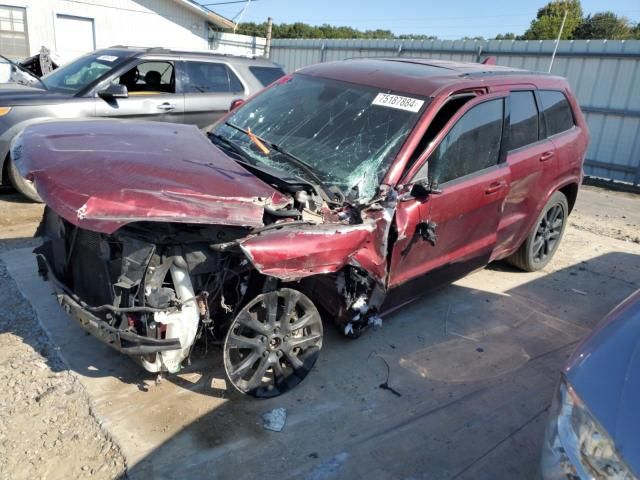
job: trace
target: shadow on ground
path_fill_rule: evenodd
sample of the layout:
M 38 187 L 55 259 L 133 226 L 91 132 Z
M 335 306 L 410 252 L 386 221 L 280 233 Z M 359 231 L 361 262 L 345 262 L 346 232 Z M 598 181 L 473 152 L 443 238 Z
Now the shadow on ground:
M 608 253 L 546 275 L 520 273 L 501 263 L 419 300 L 385 319 L 383 328 L 369 331 L 356 341 L 346 340 L 330 325 L 325 326 L 325 348 L 313 372 L 300 386 L 282 397 L 259 401 L 236 394 L 225 382 L 219 346 L 194 351 L 193 363 L 177 376 L 168 376 L 160 385 L 132 361 L 107 348 L 70 321 L 51 334 L 71 369 L 98 385 L 93 400 L 108 411 L 106 425 L 127 422 L 129 427 L 116 435 L 125 453 L 131 447 L 129 478 L 302 478 L 315 479 L 336 478 L 365 479 L 400 478 L 535 478 L 546 413 L 562 365 L 577 343 L 609 310 L 640 285 L 640 256 L 627 253 Z M 286 428 L 280 434 L 263 429 L 260 415 L 276 406 L 288 409 Z M 498 294 L 495 284 L 510 276 L 516 286 Z M 386 381 L 398 394 L 378 387 Z M 121 384 L 112 388 L 114 378 Z

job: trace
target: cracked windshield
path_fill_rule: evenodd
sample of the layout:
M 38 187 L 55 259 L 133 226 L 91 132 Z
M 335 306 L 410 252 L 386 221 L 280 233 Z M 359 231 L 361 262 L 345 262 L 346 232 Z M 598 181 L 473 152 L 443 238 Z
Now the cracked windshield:
M 213 132 L 241 149 L 246 161 L 259 166 L 265 166 L 293 173 L 303 179 L 324 189 L 338 190 L 348 199 L 362 203 L 373 197 L 389 166 L 416 122 L 427 101 L 410 96 L 390 95 L 377 89 L 333 80 L 294 75 L 270 88 L 240 109 Z

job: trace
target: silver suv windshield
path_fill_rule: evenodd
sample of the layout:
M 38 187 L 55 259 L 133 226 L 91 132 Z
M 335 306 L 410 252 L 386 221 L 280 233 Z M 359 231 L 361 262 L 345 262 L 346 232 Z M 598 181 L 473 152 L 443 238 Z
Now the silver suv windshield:
M 94 53 L 81 57 L 74 61 L 42 77 L 41 80 L 47 88 L 49 90 L 68 93 L 75 93 L 81 90 L 102 76 L 121 64 L 127 57 L 103 53 Z
M 240 108 L 215 129 L 214 133 L 231 141 L 242 148 L 254 164 L 262 164 L 288 172 L 293 170 L 299 177 L 309 180 L 309 174 L 285 159 L 282 150 L 296 157 L 312 168 L 324 185 L 334 185 L 351 198 L 361 203 L 370 200 L 375 194 L 387 170 L 427 104 L 427 99 L 372 88 L 356 84 L 296 74 L 277 83 Z M 277 146 L 266 154 L 251 137 L 237 128 L 249 131 L 257 137 Z

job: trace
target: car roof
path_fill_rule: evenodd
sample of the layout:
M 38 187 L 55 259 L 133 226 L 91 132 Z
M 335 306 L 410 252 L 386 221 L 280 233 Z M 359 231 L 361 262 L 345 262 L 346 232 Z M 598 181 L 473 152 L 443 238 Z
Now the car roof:
M 222 60 L 230 61 L 234 63 L 244 63 L 252 65 L 257 65 L 274 66 L 274 63 L 263 57 L 256 57 L 240 56 L 218 53 L 207 50 L 177 50 L 160 47 L 144 47 L 124 46 L 118 45 L 109 48 L 96 50 L 94 53 L 98 54 L 115 55 L 129 57 L 144 55 L 165 56 L 180 56 L 186 58 L 200 59 L 204 58 L 211 59 L 215 58 Z
M 532 84 L 538 86 L 549 84 L 564 84 L 564 78 L 508 67 L 467 62 L 462 62 L 417 58 L 362 58 L 316 64 L 301 68 L 297 72 L 308 75 L 350 82 L 382 89 L 430 97 L 436 96 L 441 89 L 453 89 L 510 83 L 515 84 Z

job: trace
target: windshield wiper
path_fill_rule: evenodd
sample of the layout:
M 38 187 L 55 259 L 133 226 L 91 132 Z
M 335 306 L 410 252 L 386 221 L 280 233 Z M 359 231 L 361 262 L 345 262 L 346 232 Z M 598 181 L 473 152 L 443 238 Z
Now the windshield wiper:
M 249 160 L 250 156 L 238 145 L 229 139 L 216 133 L 211 132 L 207 132 L 207 136 L 211 138 L 219 141 L 223 143 L 229 147 L 232 151 L 236 153 L 240 156 L 245 160 Z M 246 162 L 249 163 L 251 162 Z
M 331 196 L 336 197 L 341 197 L 337 200 L 340 202 L 344 201 L 344 195 L 337 186 L 333 189 L 325 185 L 323 180 L 315 171 L 313 167 L 306 162 L 295 155 L 287 151 L 275 143 L 260 137 L 249 131 L 230 122 L 225 122 L 226 125 L 239 131 L 250 137 L 254 137 L 261 142 L 267 145 L 280 154 L 292 164 L 304 172 L 315 184 L 319 193 L 324 197 L 327 202 L 336 203 L 335 199 L 330 198 Z

